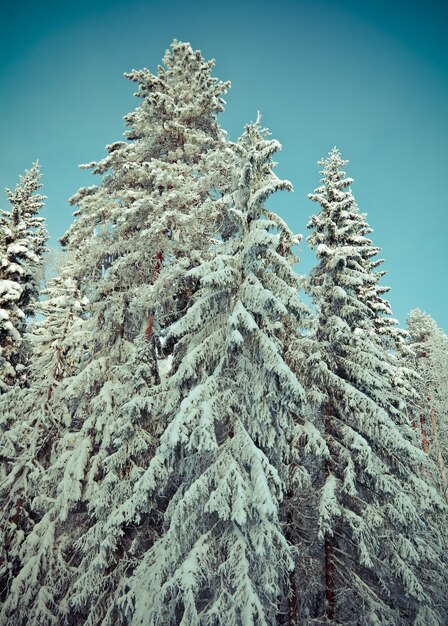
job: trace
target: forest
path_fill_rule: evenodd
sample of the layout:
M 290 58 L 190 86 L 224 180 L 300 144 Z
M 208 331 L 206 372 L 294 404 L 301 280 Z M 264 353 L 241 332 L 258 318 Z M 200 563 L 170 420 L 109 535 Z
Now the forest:
M 213 64 L 187 43 L 174 41 L 156 72 L 134 69 L 125 76 L 136 84 L 138 104 L 125 118 L 124 139 L 110 143 L 102 160 L 80 166 L 100 175 L 100 183 L 79 189 L 70 199 L 75 218 L 62 239 L 56 268 L 45 271 L 48 244 L 40 166 L 34 162 L 7 194 L 9 207 L 0 212 L 0 623 L 9 626 L 295 626 L 327 625 L 442 626 L 448 621 L 448 337 L 430 316 L 418 309 L 410 311 L 405 329 L 393 318 L 379 252 L 365 214 L 357 206 L 345 156 L 334 146 L 316 167 L 317 188 L 309 195 L 315 209 L 304 241 L 273 208 L 278 194 L 292 191 L 292 184 L 274 173 L 281 146 L 257 119 L 233 142 L 218 121 L 229 85 L 213 76 Z M 310 246 L 317 261 L 309 275 L 300 274 L 299 246 Z

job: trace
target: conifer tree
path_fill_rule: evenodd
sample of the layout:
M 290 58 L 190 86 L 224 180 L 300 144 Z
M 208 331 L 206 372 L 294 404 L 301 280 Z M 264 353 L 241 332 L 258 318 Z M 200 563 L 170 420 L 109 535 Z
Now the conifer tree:
M 0 393 L 4 393 L 15 384 L 25 385 L 28 355 L 24 335 L 26 328 L 26 319 L 33 316 L 39 292 L 40 270 L 43 264 L 43 254 L 47 237 L 44 221 L 38 214 L 43 205 L 44 197 L 37 192 L 41 188 L 39 167 L 37 163 L 22 176 L 14 191 L 7 189 L 7 196 L 11 205 L 11 211 L 1 211 L 0 218 Z
M 418 381 L 418 400 L 414 408 L 415 427 L 420 433 L 422 448 L 429 453 L 436 463 L 438 468 L 438 474 L 436 482 L 444 497 L 448 500 L 447 468 L 448 460 L 448 337 L 437 325 L 431 317 L 418 309 L 410 312 L 408 319 L 410 355 L 409 353 L 410 366 L 414 366 L 420 377 Z
M 364 216 L 359 212 L 350 188 L 352 181 L 342 170 L 346 163 L 335 148 L 323 162 L 323 184 L 309 197 L 320 204 L 320 212 L 312 217 L 309 226 L 313 231 L 308 240 L 318 257 L 318 263 L 310 277 L 310 291 L 316 307 L 315 333 L 300 343 L 304 354 L 297 369 L 307 381 L 308 395 L 317 410 L 316 422 L 322 429 L 330 454 L 325 463 L 319 510 L 319 537 L 321 541 L 325 595 L 324 610 L 317 617 L 330 623 L 415 624 L 441 624 L 446 607 L 443 588 L 446 583 L 446 562 L 441 535 L 446 518 L 446 509 L 435 491 L 419 475 L 418 468 L 423 459 L 404 427 L 407 421 L 394 382 L 400 374 L 394 361 L 378 339 L 375 311 L 364 296 L 377 280 L 366 261 L 373 253 Z
M 295 488 L 299 490 L 308 478 L 291 444 L 302 436 L 316 453 L 324 454 L 323 440 L 305 417 L 303 389 L 282 356 L 287 328 L 300 324 L 305 310 L 297 295 L 298 278 L 292 270 L 294 237 L 278 215 L 266 210 L 263 203 L 278 190 L 291 188 L 289 182 L 279 180 L 273 172 L 272 156 L 279 148 L 278 142 L 266 139 L 257 125 L 249 126 L 240 144 L 243 158 L 241 179 L 228 217 L 233 223 L 232 234 L 216 251 L 213 257 L 188 272 L 199 284 L 191 308 L 168 328 L 168 339 L 175 345 L 170 378 L 153 393 L 152 411 L 161 411 L 166 425 L 153 459 L 137 484 L 129 501 L 109 518 L 103 552 L 113 551 L 119 526 L 136 524 L 153 508 L 163 511 L 164 521 L 158 538 L 145 549 L 140 540 L 139 549 L 133 554 L 135 571 L 121 581 L 119 600 L 126 624 L 189 625 L 197 624 L 264 625 L 277 623 L 279 608 L 284 606 L 285 590 L 284 581 L 293 564 L 291 547 L 286 540 L 279 520 L 279 506 L 290 479 L 291 463 L 295 463 Z
M 40 491 L 40 479 L 58 452 L 54 449 L 61 436 L 61 431 L 68 425 L 70 418 L 64 403 L 57 399 L 57 387 L 63 379 L 75 373 L 82 355 L 82 329 L 87 301 L 82 297 L 72 276 L 70 265 L 66 265 L 60 275 L 53 278 L 42 292 L 45 299 L 35 305 L 35 311 L 44 318 L 32 324 L 26 337 L 31 349 L 31 356 L 27 388 L 16 387 L 0 398 L 0 414 L 18 417 L 0 435 L 0 453 L 3 465 L 0 486 L 0 499 L 4 504 L 0 513 L 0 530 L 2 538 L 3 554 L 1 574 L 2 578 L 2 596 L 8 595 L 12 578 L 18 573 L 22 559 L 22 545 L 25 539 L 41 521 L 42 513 L 45 509 L 45 496 Z
M 105 534 L 105 519 L 128 499 L 134 484 L 149 463 L 157 436 L 158 425 L 148 407 L 149 390 L 158 380 L 158 336 L 167 317 L 189 304 L 182 276 L 206 254 L 224 211 L 226 192 L 234 184 L 235 154 L 215 118 L 223 108 L 222 95 L 229 85 L 211 77 L 213 62 L 207 62 L 187 44 L 174 42 L 156 76 L 146 70 L 130 72 L 129 78 L 138 83 L 142 105 L 125 117 L 128 141 L 108 145 L 108 157 L 90 165 L 94 173 L 104 174 L 102 184 L 80 190 L 70 201 L 79 206 L 73 224 L 61 241 L 73 257 L 76 268 L 74 278 L 90 302 L 88 319 L 83 326 L 85 351 L 74 374 L 61 380 L 48 403 L 50 407 L 57 401 L 57 410 L 67 415 L 67 428 L 55 446 L 58 452 L 38 483 L 46 501 L 41 523 L 22 545 L 22 565 L 2 613 L 13 624 L 24 624 L 31 613 L 40 625 L 63 622 L 69 612 L 84 624 L 96 624 L 113 611 L 112 594 L 127 567 L 136 531 L 128 526 L 116 550 L 105 555 L 97 550 Z M 149 515 L 139 529 L 139 540 L 149 541 L 159 520 Z M 154 285 L 164 267 L 166 280 L 158 291 Z
M 406 331 L 398 327 L 398 321 L 392 317 L 392 310 L 390 304 L 384 296 L 390 289 L 390 287 L 384 286 L 379 282 L 386 272 L 383 270 L 377 271 L 377 268 L 383 263 L 383 259 L 374 258 L 382 251 L 379 247 L 374 246 L 371 240 L 366 236 L 373 231 L 366 222 L 366 214 L 359 214 L 360 223 L 359 228 L 359 234 L 365 238 L 365 244 L 360 251 L 361 256 L 366 273 L 369 277 L 365 284 L 359 286 L 358 296 L 361 301 L 367 305 L 371 312 L 374 330 L 377 341 L 380 341 L 386 348 L 393 349 L 400 345 L 404 340 L 407 335 Z

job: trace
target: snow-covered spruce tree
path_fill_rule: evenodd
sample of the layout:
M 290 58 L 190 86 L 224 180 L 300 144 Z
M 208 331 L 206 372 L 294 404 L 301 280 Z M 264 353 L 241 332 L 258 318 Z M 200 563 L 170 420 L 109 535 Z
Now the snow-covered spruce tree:
M 386 271 L 376 269 L 383 263 L 383 259 L 377 258 L 382 249 L 373 244 L 368 236 L 373 230 L 366 221 L 367 215 L 363 213 L 357 213 L 352 218 L 358 221 L 358 235 L 362 237 L 362 245 L 358 247 L 359 259 L 365 273 L 365 280 L 358 286 L 357 297 L 370 311 L 371 320 L 373 324 L 370 333 L 371 339 L 387 352 L 394 364 L 394 374 L 391 380 L 396 399 L 394 404 L 398 410 L 394 412 L 395 417 L 400 423 L 405 435 L 409 438 L 412 425 L 412 407 L 419 398 L 415 388 L 417 380 L 415 369 L 409 363 L 406 344 L 408 337 L 408 332 L 398 326 L 398 321 L 392 317 L 392 310 L 389 302 L 384 295 L 390 291 L 390 287 L 382 285 L 380 281 L 385 276 Z
M 418 383 L 418 401 L 415 407 L 415 428 L 419 431 L 422 447 L 436 462 L 438 469 L 437 483 L 444 497 L 448 500 L 447 470 L 448 458 L 448 337 L 437 325 L 431 317 L 418 309 L 410 312 L 408 319 L 410 353 L 409 358 L 411 367 L 415 367 L 420 377 Z
M 77 371 L 82 355 L 82 330 L 87 302 L 81 295 L 72 275 L 72 267 L 68 264 L 62 270 L 61 274 L 52 279 L 42 293 L 44 300 L 36 304 L 35 311 L 44 318 L 32 324 L 26 337 L 31 347 L 31 354 L 27 388 L 16 387 L 0 397 L 0 414 L 18 416 L 0 435 L 0 453 L 3 465 L 3 473 L 0 485 L 0 499 L 3 504 L 0 514 L 0 532 L 2 539 L 3 555 L 0 573 L 2 581 L 1 593 L 4 598 L 8 595 L 12 578 L 18 573 L 22 560 L 22 545 L 25 538 L 31 532 L 38 534 L 41 527 L 41 520 L 46 504 L 45 492 L 41 492 L 40 479 L 52 460 L 63 429 L 69 424 L 70 418 L 63 403 L 52 397 L 61 380 Z M 27 569 L 28 576 L 33 570 Z
M 115 601 L 121 611 L 121 623 L 136 625 L 264 625 L 277 623 L 278 607 L 284 607 L 286 577 L 292 565 L 292 551 L 283 534 L 279 519 L 279 506 L 289 479 L 290 465 L 295 460 L 295 489 L 307 479 L 290 444 L 302 435 L 317 453 L 323 452 L 323 439 L 304 418 L 303 389 L 282 357 L 287 321 L 299 326 L 304 309 L 297 295 L 298 280 L 292 269 L 292 235 L 281 219 L 264 208 L 264 201 L 277 190 L 290 188 L 290 184 L 275 177 L 271 157 L 279 148 L 278 142 L 266 140 L 256 125 L 249 126 L 239 145 L 244 157 L 241 178 L 229 216 L 233 222 L 232 237 L 217 247 L 213 257 L 188 272 L 200 285 L 190 309 L 168 329 L 167 341 L 175 344 L 171 375 L 155 390 L 151 401 L 152 411 L 167 423 L 152 461 L 136 485 L 131 497 L 116 511 L 111 511 L 97 561 L 109 560 L 127 527 L 139 525 L 146 516 L 160 510 L 164 519 L 160 535 L 151 546 L 139 538 L 130 552 L 128 577 L 122 577 Z M 113 623 L 109 617 L 101 623 Z
M 104 521 L 129 498 L 134 484 L 149 464 L 159 428 L 146 403 L 152 385 L 159 380 L 157 362 L 157 335 L 165 322 L 162 318 L 170 302 L 172 312 L 189 304 L 182 281 L 183 273 L 199 262 L 210 246 L 210 237 L 218 231 L 227 192 L 234 181 L 235 153 L 215 119 L 223 107 L 222 95 L 229 86 L 210 76 L 214 62 L 207 62 L 187 44 L 174 42 L 156 76 L 146 70 L 130 72 L 129 77 L 138 83 L 142 104 L 126 118 L 128 141 L 108 145 L 109 156 L 92 166 L 94 173 L 105 174 L 101 185 L 80 190 L 71 200 L 79 206 L 75 221 L 61 242 L 73 255 L 76 267 L 75 278 L 90 302 L 88 319 L 84 325 L 86 352 L 75 374 L 60 381 L 49 402 L 62 402 L 69 422 L 52 461 L 39 483 L 48 500 L 39 530 L 29 536 L 22 547 L 23 566 L 13 584 L 2 614 L 13 624 L 29 623 L 29 615 L 41 625 L 71 621 L 95 625 L 112 618 L 114 589 L 128 567 L 137 529 L 128 525 L 114 551 L 99 552 L 99 544 L 108 537 Z M 154 510 L 139 526 L 137 540 L 150 544 L 160 518 Z M 162 304 L 153 286 L 162 269 L 176 265 L 177 270 L 169 273 Z
M 297 369 L 307 384 L 310 400 L 317 408 L 317 423 L 323 431 L 330 455 L 325 464 L 319 511 L 319 535 L 321 542 L 325 595 L 321 610 L 315 617 L 327 623 L 398 624 L 442 624 L 446 608 L 446 561 L 441 534 L 446 523 L 446 507 L 434 489 L 421 478 L 418 469 L 425 456 L 412 445 L 410 436 L 406 436 L 403 404 L 397 396 L 394 380 L 398 375 L 395 363 L 377 338 L 374 312 L 362 296 L 376 280 L 365 263 L 366 249 L 372 244 L 366 237 L 365 219 L 359 213 L 350 188 L 352 182 L 342 170 L 345 165 L 338 150 L 334 149 L 322 163 L 323 183 L 310 198 L 320 204 L 321 211 L 310 219 L 309 227 L 314 231 L 307 240 L 318 256 L 318 264 L 310 276 L 310 290 L 316 309 L 316 326 L 313 335 L 301 342 L 297 352 L 303 351 Z
M 380 281 L 386 275 L 386 271 L 377 269 L 385 260 L 376 257 L 381 252 L 381 248 L 374 246 L 372 240 L 367 236 L 374 231 L 366 222 L 367 214 L 359 213 L 356 209 L 351 219 L 357 222 L 356 233 L 358 240 L 358 260 L 364 271 L 363 279 L 356 289 L 357 298 L 367 307 L 372 324 L 369 331 L 371 340 L 381 348 L 387 351 L 389 357 L 394 365 L 390 379 L 395 398 L 390 406 L 391 397 L 387 398 L 384 408 L 393 415 L 395 420 L 399 423 L 405 437 L 415 439 L 411 432 L 412 424 L 412 408 L 418 397 L 415 387 L 417 379 L 415 369 L 408 363 L 406 342 L 408 337 L 408 332 L 398 326 L 398 321 L 392 317 L 392 307 L 384 295 L 390 291 L 390 287 L 382 285 Z M 381 404 L 382 395 L 378 395 L 377 402 Z
M 28 373 L 30 346 L 26 338 L 27 318 L 32 317 L 37 306 L 39 285 L 47 236 L 43 218 L 37 215 L 43 204 L 44 197 L 36 192 L 41 188 L 39 167 L 36 163 L 21 178 L 14 191 L 7 190 L 7 196 L 12 206 L 10 211 L 2 211 L 0 215 L 0 484 L 2 508 L 0 514 L 0 531 L 2 551 L 0 570 L 0 593 L 2 597 L 7 589 L 12 567 L 9 557 L 9 549 L 16 536 L 21 540 L 21 532 L 15 533 L 18 526 L 18 512 L 11 504 L 21 500 L 13 495 L 9 498 L 9 490 L 6 486 L 6 477 L 10 469 L 10 460 L 15 457 L 14 445 L 6 433 L 16 431 L 20 426 L 22 418 L 22 408 L 16 398 L 28 384 Z
M 383 259 L 374 258 L 382 251 L 379 247 L 374 246 L 371 240 L 366 237 L 373 231 L 366 222 L 366 214 L 357 213 L 356 217 L 359 221 L 358 234 L 364 238 L 359 252 L 365 272 L 370 278 L 359 286 L 358 297 L 371 311 L 373 315 L 372 320 L 377 341 L 381 342 L 386 348 L 394 349 L 403 342 L 407 335 L 406 331 L 398 327 L 398 321 L 392 317 L 392 310 L 390 304 L 383 295 L 390 291 L 390 287 L 384 286 L 378 281 L 387 273 L 383 270 L 377 271 L 378 267 L 383 263 Z
M 44 203 L 44 197 L 36 192 L 41 188 L 39 167 L 37 162 L 22 176 L 14 191 L 7 189 L 7 196 L 12 206 L 10 211 L 1 211 L 0 218 L 0 394 L 5 392 L 14 384 L 26 385 L 27 351 L 24 335 L 26 328 L 26 319 L 34 314 L 34 307 L 38 299 L 40 274 L 43 263 L 43 254 L 48 237 L 44 224 L 44 218 L 37 216 Z

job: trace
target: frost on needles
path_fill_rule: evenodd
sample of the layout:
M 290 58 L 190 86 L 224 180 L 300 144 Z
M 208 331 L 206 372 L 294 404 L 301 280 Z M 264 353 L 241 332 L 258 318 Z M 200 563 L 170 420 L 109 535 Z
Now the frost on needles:
M 311 197 L 320 207 L 311 219 L 309 243 L 319 259 L 309 278 L 297 275 L 293 247 L 301 240 L 267 204 L 292 185 L 276 176 L 273 159 L 280 146 L 258 122 L 248 125 L 238 142 L 231 142 L 217 120 L 229 85 L 212 76 L 213 64 L 188 44 L 174 41 L 156 72 L 135 69 L 126 76 L 137 85 L 138 106 L 125 117 L 125 140 L 109 143 L 104 159 L 81 166 L 102 177 L 97 184 L 80 189 L 69 201 L 75 208 L 74 221 L 61 240 L 64 250 L 58 273 L 38 293 L 46 229 L 37 213 L 43 203 L 37 165 L 27 172 L 14 192 L 7 192 L 13 209 L 0 215 L 0 482 L 2 550 L 0 622 L 13 626 L 296 626 L 307 624 L 442 625 L 446 611 L 446 470 L 446 337 L 429 317 L 415 310 L 410 316 L 408 334 L 393 319 L 366 216 L 358 211 L 340 153 L 335 148 L 323 162 L 323 183 Z M 306 308 L 299 294 L 304 285 L 313 299 L 312 309 Z
M 408 320 L 409 337 L 408 344 L 409 350 L 406 354 L 408 366 L 419 375 L 416 380 L 417 398 L 412 407 L 412 423 L 422 447 L 436 463 L 438 472 L 430 474 L 427 468 L 427 479 L 433 482 L 448 502 L 448 493 L 447 467 L 448 463 L 448 337 L 431 317 L 418 309 L 414 309 L 409 315 Z
M 26 318 L 34 314 L 34 306 L 39 294 L 40 269 L 43 264 L 43 254 L 47 237 L 43 218 L 38 215 L 45 198 L 37 192 L 41 188 L 39 165 L 36 163 L 23 175 L 14 190 L 7 189 L 7 196 L 11 206 L 11 211 L 0 211 L 0 393 L 4 393 L 16 383 L 26 385 L 28 357 L 28 347 L 24 337 L 26 326 Z
M 402 375 L 396 360 L 385 347 L 382 329 L 391 325 L 378 325 L 378 309 L 366 295 L 377 284 L 378 276 L 372 273 L 373 263 L 366 262 L 376 253 L 367 235 L 370 231 L 363 214 L 359 213 L 350 187 L 353 182 L 342 169 L 346 164 L 337 149 L 333 149 L 322 163 L 322 185 L 309 197 L 320 205 L 320 211 L 310 219 L 309 245 L 317 252 L 318 264 L 311 272 L 309 290 L 316 308 L 314 331 L 303 343 L 304 358 L 298 369 L 307 380 L 311 400 L 315 405 L 330 454 L 325 463 L 319 510 L 319 536 L 322 542 L 328 620 L 346 624 L 355 618 L 356 623 L 389 624 L 442 624 L 442 605 L 447 574 L 443 554 L 442 532 L 436 521 L 447 510 L 435 489 L 425 481 L 419 470 L 420 465 L 426 463 L 425 455 L 415 445 L 405 405 L 398 395 L 396 382 Z M 390 309 L 386 302 L 383 309 L 387 314 Z
M 217 248 L 212 258 L 190 272 L 200 283 L 188 312 L 168 329 L 168 338 L 174 340 L 173 373 L 160 392 L 160 403 L 167 425 L 151 463 L 135 488 L 133 508 L 141 514 L 149 501 L 167 497 L 164 528 L 153 546 L 146 553 L 129 580 L 122 580 L 122 605 L 130 624 L 275 624 L 278 599 L 284 592 L 285 576 L 293 564 L 291 548 L 283 536 L 279 515 L 291 452 L 289 445 L 305 420 L 302 408 L 305 392 L 282 357 L 287 321 L 299 326 L 304 310 L 297 293 L 298 280 L 292 269 L 292 234 L 276 215 L 265 210 L 264 201 L 277 190 L 291 188 L 288 182 L 279 180 L 272 171 L 271 157 L 280 145 L 264 138 L 257 125 L 248 127 L 239 145 L 243 170 L 229 215 L 234 225 L 232 236 Z M 309 430 L 311 436 L 320 441 L 318 432 Z
M 9 557 L 22 564 L 2 609 L 4 617 L 12 623 L 21 623 L 31 617 L 35 623 L 63 623 L 74 611 L 89 623 L 97 624 L 108 610 L 113 620 L 115 604 L 110 602 L 111 594 L 129 564 L 129 549 L 135 549 L 135 531 L 120 528 L 116 537 L 109 534 L 105 525 L 108 519 L 129 497 L 136 480 L 148 465 L 160 426 L 150 407 L 151 387 L 159 381 L 158 360 L 164 360 L 160 340 L 163 326 L 188 304 L 189 290 L 183 289 L 184 273 L 199 262 L 210 246 L 210 239 L 222 219 L 226 194 L 233 183 L 236 158 L 232 147 L 217 124 L 216 116 L 223 108 L 222 95 L 229 86 L 210 76 L 214 62 L 207 62 L 187 44 L 175 43 L 155 76 L 147 70 L 130 72 L 129 78 L 137 83 L 142 104 L 125 118 L 128 141 L 112 143 L 104 160 L 90 165 L 94 172 L 105 174 L 100 185 L 81 189 L 71 200 L 78 205 L 73 225 L 61 240 L 74 263 L 71 275 L 80 292 L 80 299 L 88 301 L 88 312 L 82 331 L 82 349 L 74 370 L 66 373 L 56 383 L 47 402 L 49 418 L 66 426 L 55 430 L 47 443 L 53 450 L 50 463 L 28 497 L 38 494 L 46 512 L 35 511 L 38 522 L 17 553 Z M 154 511 L 141 527 L 136 539 L 145 545 L 157 530 L 160 516 Z M 51 545 L 42 552 L 43 538 L 52 536 Z M 112 543 L 109 550 L 98 552 L 105 539 Z M 24 456 L 35 454 L 25 446 Z

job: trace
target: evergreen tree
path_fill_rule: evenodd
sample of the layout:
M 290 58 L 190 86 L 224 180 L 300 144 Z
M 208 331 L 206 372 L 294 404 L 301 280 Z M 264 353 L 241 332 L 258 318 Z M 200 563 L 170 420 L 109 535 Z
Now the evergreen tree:
M 420 377 L 418 383 L 418 401 L 415 406 L 414 413 L 414 426 L 419 432 L 423 450 L 429 453 L 438 466 L 438 473 L 436 482 L 444 497 L 448 500 L 447 468 L 448 460 L 448 337 L 437 325 L 435 321 L 427 314 L 415 309 L 409 313 L 408 326 L 410 335 L 409 344 L 411 351 L 409 356 L 410 366 L 414 366 Z
M 346 163 L 335 148 L 323 162 L 323 184 L 309 197 L 320 204 L 321 211 L 310 220 L 309 227 L 314 230 L 307 240 L 318 256 L 318 264 L 310 275 L 310 291 L 316 307 L 316 331 L 301 343 L 303 358 L 298 361 L 298 371 L 308 382 L 309 398 L 318 411 L 316 420 L 323 432 L 330 454 L 325 464 L 319 508 L 319 532 L 324 568 L 322 574 L 325 581 L 325 618 L 321 612 L 316 616 L 331 623 L 414 624 L 442 624 L 445 606 L 444 591 L 446 580 L 446 565 L 441 534 L 446 520 L 446 509 L 435 491 L 419 476 L 418 467 L 425 459 L 412 444 L 403 403 L 398 395 L 395 380 L 401 375 L 394 360 L 378 339 L 378 326 L 375 312 L 365 295 L 377 281 L 366 261 L 374 254 L 366 234 L 370 230 L 359 212 L 350 188 L 352 181 L 342 170 Z
M 366 222 L 366 214 L 359 214 L 359 234 L 365 239 L 364 243 L 359 252 L 367 276 L 369 277 L 365 284 L 359 285 L 358 298 L 371 310 L 374 331 L 377 341 L 381 342 L 386 348 L 393 349 L 401 345 L 407 335 L 406 331 L 398 327 L 398 321 L 392 317 L 392 310 L 389 302 L 384 298 L 384 294 L 389 293 L 390 287 L 384 286 L 379 282 L 386 272 L 383 270 L 379 271 L 375 270 L 383 263 L 383 259 L 374 258 L 382 251 L 379 247 L 374 246 L 371 240 L 365 237 L 373 231 Z
M 305 418 L 303 389 L 283 358 L 287 328 L 300 324 L 305 310 L 297 295 L 298 279 L 291 268 L 294 258 L 290 251 L 295 239 L 280 217 L 264 208 L 265 200 L 278 190 L 290 188 L 290 184 L 275 177 L 271 159 L 280 144 L 266 139 L 256 124 L 248 127 L 241 143 L 243 171 L 229 216 L 234 225 L 229 240 L 218 246 L 213 258 L 190 270 L 189 275 L 200 282 L 190 309 L 168 329 L 168 340 L 175 344 L 171 375 L 155 392 L 152 401 L 153 413 L 161 411 L 166 427 L 151 463 L 138 482 L 131 497 L 107 522 L 108 536 L 101 551 L 111 551 L 119 526 L 136 524 L 153 509 L 163 512 L 163 525 L 158 538 L 147 548 L 141 544 L 133 555 L 135 570 L 121 581 L 119 600 L 126 624 L 181 625 L 205 624 L 256 625 L 274 624 L 285 599 L 285 579 L 292 566 L 292 550 L 284 536 L 279 517 L 279 507 L 287 485 L 291 484 L 290 468 L 295 465 L 294 488 L 299 489 L 308 479 L 292 444 L 302 436 L 316 453 L 324 453 L 323 439 Z
M 82 166 L 103 177 L 99 184 L 83 188 L 70 199 L 76 209 L 74 222 L 61 241 L 66 253 L 63 267 L 38 296 L 47 233 L 39 211 L 43 205 L 38 164 L 27 171 L 14 191 L 6 190 L 12 209 L 0 212 L 0 620 L 11 626 L 220 626 L 297 626 L 301 624 L 349 624 L 441 626 L 448 611 L 447 507 L 437 490 L 448 500 L 446 466 L 448 459 L 448 339 L 428 315 L 411 311 L 408 336 L 392 317 L 377 248 L 367 236 L 373 231 L 357 208 L 339 151 L 335 147 L 323 162 L 323 184 L 309 197 L 321 206 L 308 225 L 313 231 L 308 240 L 318 259 L 307 286 L 317 313 L 312 318 L 297 294 L 305 279 L 295 275 L 293 245 L 298 242 L 282 219 L 264 205 L 274 193 L 292 186 L 275 175 L 273 157 L 280 147 L 256 121 L 235 145 L 216 122 L 229 84 L 212 77 L 213 64 L 187 44 L 174 41 L 155 75 L 146 69 L 126 74 L 137 86 L 141 105 L 125 117 L 125 140 L 108 145 L 105 159 Z M 36 312 L 43 319 L 27 324 Z
M 207 62 L 187 44 L 174 42 L 156 76 L 146 70 L 130 72 L 129 78 L 138 83 L 142 105 L 126 117 L 128 141 L 108 145 L 109 155 L 99 163 L 89 164 L 95 173 L 105 174 L 100 185 L 82 189 L 70 200 L 79 206 L 75 221 L 61 242 L 73 256 L 76 269 L 73 277 L 89 300 L 89 317 L 83 326 L 85 351 L 74 374 L 60 381 L 48 404 L 67 416 L 65 429 L 56 445 L 52 462 L 40 479 L 39 487 L 45 501 L 42 520 L 22 546 L 22 565 L 2 612 L 12 625 L 26 623 L 31 613 L 38 624 L 63 623 L 70 611 L 81 622 L 96 625 L 113 614 L 112 593 L 128 567 L 136 529 L 127 526 L 115 550 L 99 553 L 99 546 L 106 536 L 105 520 L 129 498 L 134 484 L 149 464 L 159 428 L 148 407 L 150 387 L 159 382 L 158 360 L 160 349 L 158 337 L 167 318 L 188 305 L 189 296 L 183 277 L 190 267 L 198 264 L 210 245 L 210 237 L 217 232 L 226 201 L 225 196 L 234 179 L 235 152 L 215 118 L 223 108 L 222 95 L 229 86 L 210 76 L 214 62 Z M 151 514 L 140 525 L 136 541 L 149 542 L 159 521 Z
M 25 385 L 28 359 L 26 343 L 24 339 L 27 318 L 33 315 L 39 292 L 40 271 L 43 264 L 43 254 L 47 237 L 43 218 L 38 216 L 39 211 L 43 205 L 44 197 L 36 192 L 41 188 L 39 167 L 37 163 L 22 176 L 14 191 L 7 190 L 7 195 L 12 207 L 10 211 L 1 211 L 0 218 L 0 393 L 4 393 L 15 384 Z
M 82 355 L 82 329 L 87 301 L 81 295 L 71 275 L 72 268 L 68 264 L 59 276 L 54 277 L 42 294 L 46 299 L 36 304 L 36 312 L 44 318 L 32 324 L 26 338 L 32 349 L 27 388 L 16 387 L 0 397 L 0 415 L 18 416 L 0 435 L 0 454 L 2 458 L 2 480 L 0 484 L 0 499 L 4 503 L 0 515 L 0 530 L 2 538 L 3 555 L 1 571 L 2 585 L 1 593 L 5 597 L 9 591 L 12 578 L 18 573 L 22 559 L 23 542 L 28 535 L 38 529 L 46 503 L 39 484 L 42 476 L 57 453 L 54 448 L 71 417 L 58 397 L 57 387 L 63 379 L 75 373 Z

